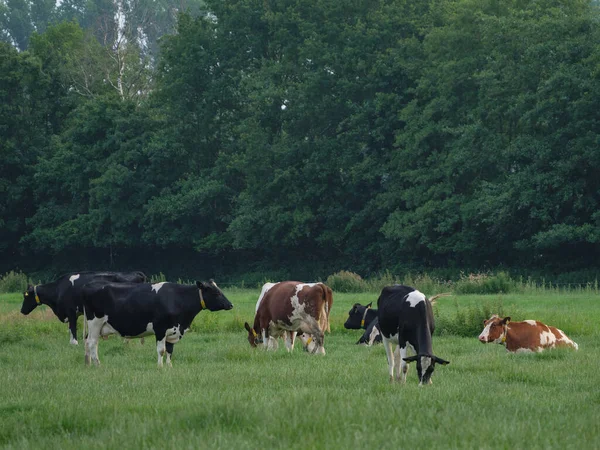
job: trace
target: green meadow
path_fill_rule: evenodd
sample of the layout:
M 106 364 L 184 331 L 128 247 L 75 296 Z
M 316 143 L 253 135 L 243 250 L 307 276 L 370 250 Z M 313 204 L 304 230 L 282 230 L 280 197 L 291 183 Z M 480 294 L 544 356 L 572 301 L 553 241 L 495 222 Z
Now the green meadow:
M 600 331 L 600 296 L 593 291 L 563 292 L 552 290 L 523 294 L 495 295 L 455 295 L 439 299 L 435 309 L 438 326 L 433 343 L 435 353 L 452 364 L 436 368 L 431 386 L 419 387 L 414 365 L 405 385 L 388 383 L 385 350 L 379 345 L 372 348 L 354 345 L 362 332 L 342 328 L 352 303 L 376 301 L 378 293 L 354 294 L 334 293 L 331 334 L 325 335 L 326 356 L 308 355 L 296 344 L 295 352 L 288 354 L 281 340 L 277 353 L 250 349 L 242 323 L 252 320 L 259 289 L 232 289 L 224 291 L 234 305 L 233 311 L 201 312 L 182 341 L 175 345 L 173 367 L 158 369 L 154 338 L 126 343 L 115 336 L 99 343 L 100 367 L 85 367 L 80 317 L 79 346 L 70 346 L 66 324 L 59 323 L 47 307 L 39 307 L 28 317 L 20 315 L 21 294 L 0 294 L 0 448 L 62 448 L 135 449 L 144 448 L 303 449 L 362 448 L 366 449 L 419 448 L 515 448 L 600 449 Z M 579 351 L 558 349 L 539 354 L 508 354 L 500 345 L 478 343 L 477 316 L 495 309 L 515 320 L 534 319 L 559 327 L 579 344 Z

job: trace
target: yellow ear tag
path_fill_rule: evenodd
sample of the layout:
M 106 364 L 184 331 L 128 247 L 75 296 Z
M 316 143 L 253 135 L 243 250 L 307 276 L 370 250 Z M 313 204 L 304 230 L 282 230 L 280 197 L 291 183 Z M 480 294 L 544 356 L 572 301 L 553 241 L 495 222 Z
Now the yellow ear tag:
M 36 293 L 35 300 L 37 304 L 40 304 L 41 302 L 41 300 L 40 300 L 38 295 Z
M 364 327 L 365 322 L 364 318 L 362 321 L 361 319 L 361 327 Z
M 201 302 L 202 309 L 206 309 L 206 305 L 202 297 Z
M 252 333 L 255 339 L 257 336 L 257 334 L 255 330 L 253 329 L 252 328 Z
M 309 337 L 306 343 L 306 347 L 307 346 L 311 343 L 313 339 L 312 337 L 313 336 Z

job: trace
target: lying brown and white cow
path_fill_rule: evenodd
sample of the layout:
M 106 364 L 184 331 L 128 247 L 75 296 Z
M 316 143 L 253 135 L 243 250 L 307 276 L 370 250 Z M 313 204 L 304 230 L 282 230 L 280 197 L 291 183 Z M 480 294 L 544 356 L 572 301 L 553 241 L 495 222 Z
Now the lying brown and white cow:
M 511 322 L 509 317 L 501 318 L 497 315 L 493 315 L 490 319 L 484 321 L 484 328 L 478 338 L 480 342 L 485 343 L 493 342 L 504 345 L 509 352 L 540 352 L 547 348 L 553 348 L 559 346 L 567 346 L 572 347 L 577 350 L 579 346 L 573 341 L 561 330 L 534 320 L 527 320 L 520 322 Z
M 266 283 L 263 287 L 257 303 L 253 328 L 246 322 L 245 327 L 248 332 L 248 340 L 254 348 L 261 343 L 268 350 L 274 350 L 278 349 L 277 338 L 284 337 L 287 350 L 293 351 L 296 334 L 299 332 L 307 334 L 303 340 L 304 347 L 313 353 L 325 354 L 323 346 L 324 330 L 329 329 L 329 315 L 333 299 L 332 292 L 330 288 L 322 283 L 304 283 L 296 281 L 286 281 L 277 283 Z

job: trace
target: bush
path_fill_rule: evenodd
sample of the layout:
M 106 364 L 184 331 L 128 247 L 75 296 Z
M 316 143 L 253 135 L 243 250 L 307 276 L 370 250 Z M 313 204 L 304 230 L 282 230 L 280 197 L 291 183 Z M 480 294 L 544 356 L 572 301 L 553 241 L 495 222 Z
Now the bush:
M 348 293 L 356 293 L 365 292 L 367 289 L 367 283 L 363 280 L 361 276 L 353 272 L 345 271 L 340 271 L 327 277 L 326 284 L 334 291 Z
M 517 283 L 505 272 L 499 272 L 495 275 L 491 275 L 483 273 L 479 274 L 472 274 L 466 275 L 461 273 L 461 278 L 454 284 L 454 292 L 458 294 L 496 294 L 513 292 L 517 290 Z
M 455 310 L 453 314 L 449 316 L 439 316 L 437 308 L 434 310 L 436 314 L 436 333 L 443 335 L 454 335 L 464 337 L 473 337 L 478 335 L 483 329 L 483 321 L 488 319 L 494 314 L 501 316 L 510 315 L 514 319 L 522 315 L 518 309 L 513 305 L 511 305 L 509 314 L 506 314 L 501 300 L 494 302 L 486 302 L 482 304 L 472 305 L 465 307 L 461 307 L 455 300 Z
M 21 272 L 10 271 L 0 278 L 0 292 L 5 293 L 24 292 L 27 288 L 28 284 L 28 280 L 26 275 Z

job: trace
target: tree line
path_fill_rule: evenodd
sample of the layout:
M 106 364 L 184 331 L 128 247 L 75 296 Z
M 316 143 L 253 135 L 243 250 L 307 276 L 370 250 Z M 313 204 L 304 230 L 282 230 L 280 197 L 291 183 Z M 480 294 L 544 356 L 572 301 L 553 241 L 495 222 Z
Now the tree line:
M 8 26 L 12 5 L 30 2 L 12 0 L 0 5 L 3 21 L 0 49 L 0 250 L 5 271 L 16 267 L 29 271 L 128 266 L 186 277 L 201 273 L 231 277 L 241 273 L 268 273 L 283 277 L 318 277 L 344 269 L 367 275 L 388 269 L 401 271 L 513 269 L 548 274 L 565 273 L 596 274 L 600 252 L 600 42 L 598 9 L 594 2 L 579 0 L 384 0 L 377 1 L 249 0 L 162 3 L 164 16 L 144 14 L 143 1 L 61 2 L 63 10 L 71 5 L 80 15 L 59 14 L 54 1 L 44 2 L 53 13 L 22 38 Z M 94 16 L 104 3 L 109 13 Z

